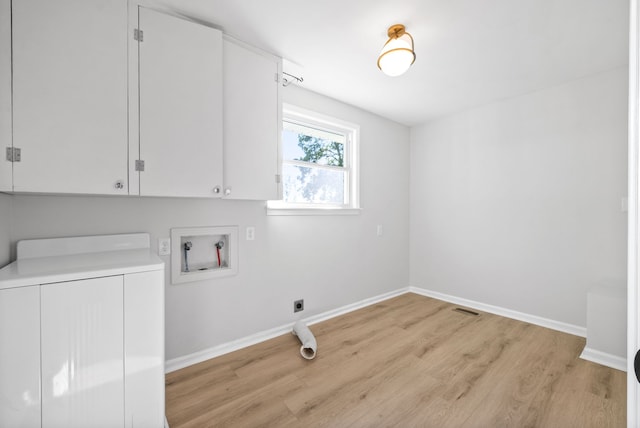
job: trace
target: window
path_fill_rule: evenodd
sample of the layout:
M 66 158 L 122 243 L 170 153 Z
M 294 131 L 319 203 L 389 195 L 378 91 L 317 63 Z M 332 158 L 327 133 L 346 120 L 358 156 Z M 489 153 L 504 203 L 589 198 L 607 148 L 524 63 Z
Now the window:
M 359 126 L 291 106 L 285 105 L 283 111 L 282 152 L 282 201 L 270 201 L 267 207 L 280 212 L 269 212 L 273 214 L 302 214 L 309 213 L 318 214 L 321 209 L 325 213 L 356 213 L 358 208 L 357 145 Z M 284 209 L 291 212 L 281 212 Z

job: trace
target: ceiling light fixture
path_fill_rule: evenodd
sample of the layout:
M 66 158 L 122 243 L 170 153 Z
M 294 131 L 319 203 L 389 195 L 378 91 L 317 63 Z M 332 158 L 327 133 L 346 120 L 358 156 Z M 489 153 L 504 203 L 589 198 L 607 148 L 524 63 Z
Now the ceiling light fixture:
M 416 57 L 414 50 L 414 44 L 412 36 L 406 31 L 404 25 L 400 24 L 390 26 L 387 33 L 389 38 L 383 47 L 377 61 L 378 66 L 382 72 L 389 76 L 399 76 L 406 72 L 414 62 Z

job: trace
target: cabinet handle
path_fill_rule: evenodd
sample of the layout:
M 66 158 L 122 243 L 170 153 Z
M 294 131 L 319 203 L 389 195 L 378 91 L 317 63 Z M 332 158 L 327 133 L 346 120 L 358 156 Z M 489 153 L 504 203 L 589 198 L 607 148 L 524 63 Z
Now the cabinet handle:
M 117 180 L 114 187 L 119 190 L 124 189 L 124 184 L 123 180 Z
M 227 196 L 231 195 L 232 192 L 230 187 L 227 187 L 224 192 L 225 196 Z
M 218 194 L 222 191 L 221 190 L 220 186 L 217 186 L 213 188 L 213 192 L 214 194 Z

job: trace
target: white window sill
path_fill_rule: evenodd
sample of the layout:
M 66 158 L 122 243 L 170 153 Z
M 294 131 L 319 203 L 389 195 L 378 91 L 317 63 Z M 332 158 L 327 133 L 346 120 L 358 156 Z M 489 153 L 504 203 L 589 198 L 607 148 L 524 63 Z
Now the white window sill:
M 341 208 L 333 207 L 329 208 L 325 207 L 312 208 L 308 207 L 301 207 L 271 206 L 268 202 L 267 207 L 267 215 L 282 216 L 330 216 L 353 215 L 359 215 L 363 209 L 360 208 Z

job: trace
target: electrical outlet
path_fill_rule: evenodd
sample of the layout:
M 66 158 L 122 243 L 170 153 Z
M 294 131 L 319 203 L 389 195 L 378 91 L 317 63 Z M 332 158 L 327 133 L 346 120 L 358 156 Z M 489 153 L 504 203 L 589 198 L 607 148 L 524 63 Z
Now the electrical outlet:
M 171 251 L 171 243 L 170 238 L 159 238 L 158 241 L 158 253 L 161 257 L 162 256 L 170 255 Z
M 302 299 L 294 301 L 294 313 L 299 312 L 304 310 L 304 301 L 305 300 Z
M 380 237 L 383 235 L 383 226 L 381 225 L 377 225 L 377 236 Z
M 251 226 L 250 226 L 246 228 L 246 240 L 251 241 L 251 240 L 255 240 L 255 227 Z

